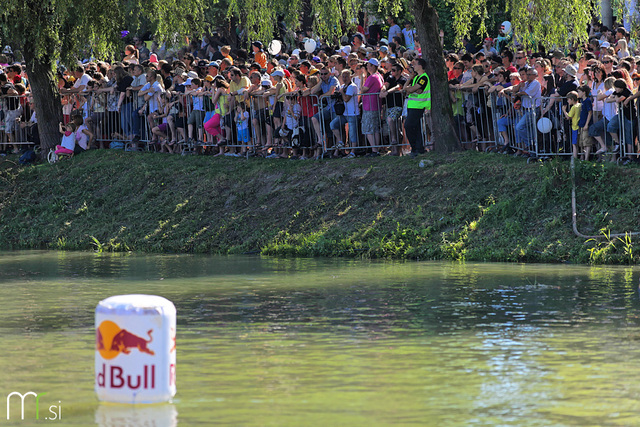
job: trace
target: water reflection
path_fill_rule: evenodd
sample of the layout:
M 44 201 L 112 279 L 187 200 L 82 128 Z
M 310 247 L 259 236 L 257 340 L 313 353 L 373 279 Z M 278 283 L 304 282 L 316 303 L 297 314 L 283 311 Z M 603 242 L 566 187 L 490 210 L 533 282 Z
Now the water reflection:
M 166 427 L 174 427 L 178 426 L 178 413 L 174 405 L 170 404 L 138 405 L 130 405 L 108 404 L 102 403 L 97 408 L 95 414 L 95 422 L 98 427 L 138 427 L 143 426 Z
M 178 311 L 178 393 L 172 410 L 154 412 L 162 423 L 180 421 L 180 425 L 228 424 L 233 425 L 374 425 L 409 424 L 446 426 L 499 425 L 640 425 L 639 386 L 633 376 L 640 353 L 639 308 L 637 270 L 632 267 L 585 267 L 581 266 L 379 262 L 310 259 L 296 260 L 244 257 L 19 252 L 0 255 L 0 365 L 5 377 L 1 388 L 24 390 L 31 388 L 69 390 L 63 400 L 69 425 L 122 425 L 141 413 L 123 414 L 109 405 L 96 407 L 93 391 L 93 311 L 98 301 L 114 294 L 145 293 L 161 295 L 173 301 Z

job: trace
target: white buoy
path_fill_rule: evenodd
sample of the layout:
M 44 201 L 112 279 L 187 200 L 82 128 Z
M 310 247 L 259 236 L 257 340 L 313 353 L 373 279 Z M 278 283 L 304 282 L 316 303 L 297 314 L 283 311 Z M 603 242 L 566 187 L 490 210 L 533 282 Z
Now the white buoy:
M 176 309 L 172 302 L 162 297 L 150 295 L 122 295 L 111 297 L 99 302 L 96 308 L 95 320 L 96 332 L 95 375 L 95 390 L 99 400 L 109 402 L 134 404 L 143 403 L 157 403 L 170 401 L 176 393 L 175 368 L 176 370 Z

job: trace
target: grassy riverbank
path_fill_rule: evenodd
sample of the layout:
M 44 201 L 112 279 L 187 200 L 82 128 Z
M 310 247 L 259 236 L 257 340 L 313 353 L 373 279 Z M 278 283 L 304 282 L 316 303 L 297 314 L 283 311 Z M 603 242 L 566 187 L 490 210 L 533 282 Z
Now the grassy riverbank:
M 0 247 L 7 249 L 30 248 L 119 251 L 232 253 L 259 253 L 282 256 L 327 256 L 544 262 L 636 263 L 640 257 L 633 249 L 637 240 L 603 238 L 596 241 L 577 237 L 571 232 L 570 163 L 561 161 L 528 164 L 521 158 L 467 152 L 448 156 L 431 154 L 424 157 L 425 167 L 420 168 L 417 160 L 390 157 L 371 159 L 304 161 L 171 156 L 159 154 L 99 150 L 51 165 L 42 163 L 33 167 L 15 167 L 9 158 L 0 163 Z M 640 230 L 640 167 L 590 163 L 577 164 L 578 228 L 582 233 L 599 235 Z

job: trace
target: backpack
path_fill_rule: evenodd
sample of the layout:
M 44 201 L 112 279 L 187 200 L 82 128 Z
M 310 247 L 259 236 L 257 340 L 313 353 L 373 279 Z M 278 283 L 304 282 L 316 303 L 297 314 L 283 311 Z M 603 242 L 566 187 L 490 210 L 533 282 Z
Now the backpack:
M 35 161 L 37 157 L 35 151 L 33 150 L 27 150 L 21 155 L 19 159 L 19 163 L 22 165 L 27 165 L 31 164 Z

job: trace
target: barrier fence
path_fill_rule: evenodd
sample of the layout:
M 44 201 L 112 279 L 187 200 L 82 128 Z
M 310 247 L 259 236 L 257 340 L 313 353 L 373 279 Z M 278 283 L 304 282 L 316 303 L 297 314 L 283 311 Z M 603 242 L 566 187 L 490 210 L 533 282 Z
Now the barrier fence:
M 129 91 L 120 94 L 109 86 L 81 93 L 62 96 L 64 123 L 80 115 L 93 137 L 90 143 L 94 148 L 107 148 L 116 142 L 130 150 L 151 150 L 187 154 L 208 154 L 234 156 L 298 157 L 313 158 L 389 153 L 398 155 L 408 151 L 406 97 L 402 92 L 358 93 L 345 103 L 341 95 L 325 96 L 302 96 L 298 91 L 275 95 L 254 95 L 242 94 L 232 97 L 225 93 L 215 94 L 217 90 L 180 93 L 156 92 L 152 94 Z M 567 98 L 553 96 L 533 100 L 526 96 L 505 96 L 484 87 L 476 91 L 452 91 L 451 95 L 456 131 L 465 149 L 515 153 L 534 157 L 569 156 L 573 154 L 574 131 L 566 114 L 572 109 Z M 588 130 L 578 130 L 579 154 L 588 149 L 591 154 L 610 154 L 616 157 L 639 158 L 637 140 L 640 133 L 640 105 L 633 103 L 626 106 L 594 96 L 594 110 L 592 123 Z M 1 98 L 0 121 L 0 145 L 2 151 L 18 150 L 25 145 L 38 143 L 37 127 L 31 119 L 32 106 L 27 97 L 5 97 Z M 431 146 L 430 114 L 422 115 L 419 128 L 427 147 Z

